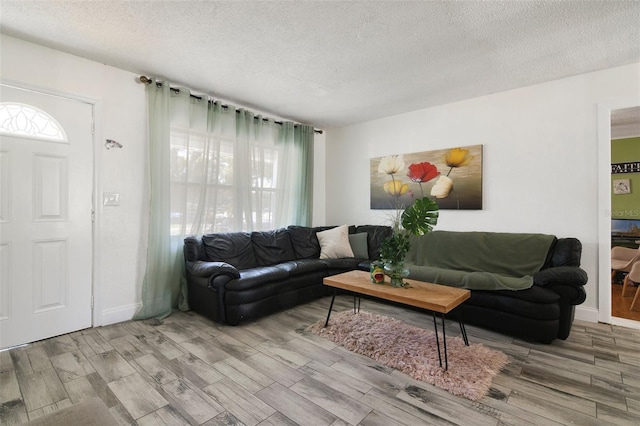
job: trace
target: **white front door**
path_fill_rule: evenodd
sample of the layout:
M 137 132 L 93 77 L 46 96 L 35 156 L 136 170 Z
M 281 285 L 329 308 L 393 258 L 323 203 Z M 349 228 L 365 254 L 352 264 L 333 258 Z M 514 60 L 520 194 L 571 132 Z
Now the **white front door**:
M 7 86 L 0 84 L 0 349 L 31 342 L 90 327 L 92 323 L 92 275 L 93 111 L 92 105 L 75 100 Z

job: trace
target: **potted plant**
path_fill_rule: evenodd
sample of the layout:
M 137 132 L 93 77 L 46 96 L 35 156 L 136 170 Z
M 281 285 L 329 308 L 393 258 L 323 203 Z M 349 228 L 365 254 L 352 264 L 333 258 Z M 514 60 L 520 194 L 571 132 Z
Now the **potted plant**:
M 391 156 L 382 159 L 379 166 L 379 172 L 392 176 L 390 181 L 385 182 L 384 187 L 385 191 L 394 197 L 395 205 L 395 215 L 392 222 L 393 234 L 381 243 L 380 261 L 384 266 L 385 274 L 389 276 L 393 286 L 405 286 L 403 279 L 407 277 L 409 272 L 404 266 L 404 262 L 410 247 L 410 235 L 423 235 L 431 231 L 437 223 L 439 212 L 439 206 L 433 199 L 423 196 L 415 200 L 409 207 L 405 208 L 400 198 L 408 191 L 408 185 L 396 179 L 394 175 L 404 168 L 404 162 L 402 156 Z M 418 182 L 422 193 L 422 184 L 440 175 L 435 166 L 427 162 L 410 164 L 407 176 L 414 182 Z
M 384 240 L 381 245 L 380 260 L 383 263 L 385 274 L 389 276 L 392 286 L 404 286 L 404 279 L 409 275 L 409 270 L 405 268 L 404 263 L 407 254 L 410 248 L 410 235 L 423 235 L 432 230 L 437 223 L 439 212 L 439 208 L 436 202 L 429 198 L 423 197 L 415 201 L 414 204 L 407 208 L 399 214 L 399 219 L 394 221 L 392 235 Z

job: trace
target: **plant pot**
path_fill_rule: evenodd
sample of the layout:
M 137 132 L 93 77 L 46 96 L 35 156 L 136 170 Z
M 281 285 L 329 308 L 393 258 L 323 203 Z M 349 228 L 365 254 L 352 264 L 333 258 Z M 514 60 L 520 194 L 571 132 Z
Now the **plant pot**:
M 370 281 L 375 284 L 384 284 L 384 278 L 385 274 L 383 269 L 383 265 L 380 261 L 375 261 L 370 264 Z

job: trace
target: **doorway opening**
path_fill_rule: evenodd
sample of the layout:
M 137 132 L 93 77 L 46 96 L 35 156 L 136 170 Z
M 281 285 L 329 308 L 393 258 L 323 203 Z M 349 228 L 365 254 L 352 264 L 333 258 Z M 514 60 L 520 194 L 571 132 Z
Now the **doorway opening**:
M 599 322 L 640 329 L 640 321 L 633 320 L 612 315 L 612 285 L 611 262 L 612 232 L 612 207 L 613 185 L 612 172 L 611 141 L 616 136 L 626 109 L 640 108 L 640 96 L 630 96 L 603 101 L 598 104 L 598 233 L 598 305 L 597 318 Z
M 611 114 L 611 192 L 611 248 L 617 247 L 615 253 L 627 257 L 635 258 L 639 252 L 640 240 L 640 167 L 635 166 L 640 160 L 640 106 L 613 110 Z M 635 281 L 640 281 L 640 264 L 631 271 L 619 272 L 612 274 L 611 290 L 611 314 L 613 318 L 632 321 L 640 322 L 640 304 L 634 302 L 634 296 L 640 290 Z

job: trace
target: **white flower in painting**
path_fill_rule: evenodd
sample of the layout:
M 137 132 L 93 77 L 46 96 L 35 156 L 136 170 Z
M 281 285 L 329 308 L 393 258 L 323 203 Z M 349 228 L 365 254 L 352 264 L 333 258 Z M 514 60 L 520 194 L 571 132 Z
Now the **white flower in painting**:
M 379 163 L 378 172 L 389 175 L 396 174 L 404 168 L 404 164 L 403 155 L 394 155 L 388 156 L 382 158 Z
M 446 198 L 449 194 L 453 187 L 453 180 L 446 176 L 441 175 L 434 185 L 431 190 L 431 196 L 438 198 Z

